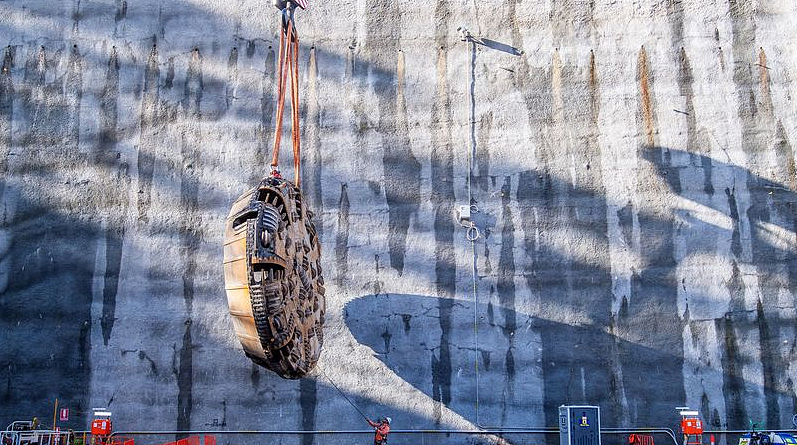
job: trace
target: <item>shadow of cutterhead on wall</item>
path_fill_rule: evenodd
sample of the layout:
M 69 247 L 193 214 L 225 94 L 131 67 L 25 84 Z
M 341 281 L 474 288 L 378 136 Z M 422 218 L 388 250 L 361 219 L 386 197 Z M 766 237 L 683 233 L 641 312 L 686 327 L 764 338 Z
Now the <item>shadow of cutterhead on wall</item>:
M 616 367 L 617 360 L 634 363 L 640 375 L 647 376 L 642 385 L 672 387 L 671 398 L 644 400 L 653 412 L 665 412 L 682 403 L 675 386 L 682 385 L 682 370 L 679 357 L 623 339 L 602 326 L 567 324 L 538 318 L 528 313 L 516 313 L 517 319 L 522 321 L 516 332 L 515 347 L 508 350 L 497 349 L 491 340 L 500 334 L 502 320 L 497 315 L 492 301 L 477 304 L 475 326 L 473 301 L 456 299 L 451 301 L 454 314 L 451 326 L 439 326 L 439 297 L 399 294 L 381 294 L 358 297 L 345 306 L 346 323 L 356 339 L 374 350 L 374 355 L 390 369 L 412 385 L 437 400 L 441 384 L 440 354 L 449 354 L 455 378 L 451 401 L 446 406 L 476 423 L 476 361 L 478 357 L 478 403 L 481 424 L 509 426 L 533 426 L 534 410 L 542 391 L 556 395 L 562 404 L 599 404 L 611 410 L 606 404 L 622 404 L 621 394 L 615 391 L 624 371 Z M 447 351 L 441 349 L 439 338 L 441 331 L 452 339 Z M 528 409 L 525 415 L 504 412 L 510 400 L 514 409 Z M 557 344 L 544 346 L 539 342 L 542 335 L 557 339 Z M 755 388 L 761 383 L 746 381 L 744 385 Z M 685 367 L 699 367 L 700 363 L 686 362 Z M 604 419 L 604 427 L 618 427 Z M 547 375 L 544 382 L 539 374 L 541 369 Z M 741 379 L 742 375 L 726 376 L 726 378 Z
M 437 297 L 400 294 L 380 294 L 355 298 L 344 307 L 347 325 L 357 340 L 373 349 L 376 357 L 405 380 L 434 399 L 440 401 L 440 394 L 447 391 L 452 395 L 446 406 L 476 423 L 476 361 L 478 357 L 478 391 L 479 421 L 485 425 L 518 426 L 539 426 L 539 419 L 545 415 L 537 411 L 544 392 L 546 399 L 556 399 L 561 404 L 599 403 L 612 412 L 611 404 L 622 405 L 617 379 L 622 379 L 622 370 L 617 366 L 618 360 L 635 363 L 640 375 L 646 375 L 650 386 L 682 386 L 679 357 L 622 339 L 602 326 L 569 324 L 539 318 L 525 311 L 511 311 L 518 324 L 514 334 L 514 345 L 506 350 L 496 339 L 503 336 L 506 308 L 497 307 L 494 299 L 486 296 L 476 306 L 475 315 L 473 300 L 450 299 L 451 325 L 441 326 L 440 308 L 446 305 Z M 647 400 L 651 411 L 666 411 L 679 404 L 678 391 L 673 390 L 669 399 Z M 441 355 L 449 355 L 452 370 L 441 369 Z M 556 344 L 542 345 L 542 336 L 557 339 Z M 443 374 L 449 370 L 456 376 L 446 383 Z M 441 346 L 440 334 L 449 338 L 448 344 Z M 618 426 L 608 421 L 605 426 Z

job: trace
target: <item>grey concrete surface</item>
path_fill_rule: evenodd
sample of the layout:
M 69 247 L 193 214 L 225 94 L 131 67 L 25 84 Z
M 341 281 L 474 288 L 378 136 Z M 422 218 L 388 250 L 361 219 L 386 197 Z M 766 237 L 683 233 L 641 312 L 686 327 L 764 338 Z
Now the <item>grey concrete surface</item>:
M 586 402 L 603 406 L 603 426 L 676 426 L 675 405 L 698 408 L 711 428 L 746 428 L 750 419 L 785 428 L 797 409 L 795 352 L 797 277 L 796 69 L 797 3 L 793 0 L 716 0 L 380 1 L 315 2 L 299 16 L 304 188 L 322 236 L 328 302 L 325 351 L 313 377 L 290 382 L 249 364 L 232 332 L 222 283 L 222 232 L 229 204 L 266 172 L 273 127 L 277 12 L 267 2 L 191 0 L 0 1 L 0 161 L 2 216 L 0 227 L 0 421 L 50 415 L 55 397 L 74 411 L 63 427 L 84 428 L 91 407 L 109 407 L 120 429 L 365 429 L 365 422 L 329 382 L 327 375 L 370 416 L 390 415 L 398 429 L 556 425 L 556 405 Z M 468 203 L 468 178 L 482 236 L 471 246 L 456 220 L 456 206 Z M 366 437 L 284 437 L 279 443 L 349 443 Z M 480 41 L 472 48 L 458 39 L 457 27 L 465 25 Z M 463 437 L 426 436 L 423 441 L 462 443 Z M 280 157 L 290 177 L 291 153 L 285 149 Z M 470 140 L 475 143 L 472 174 L 467 170 Z M 417 443 L 419 438 L 395 436 L 396 443 Z M 477 269 L 474 299 L 473 246 Z

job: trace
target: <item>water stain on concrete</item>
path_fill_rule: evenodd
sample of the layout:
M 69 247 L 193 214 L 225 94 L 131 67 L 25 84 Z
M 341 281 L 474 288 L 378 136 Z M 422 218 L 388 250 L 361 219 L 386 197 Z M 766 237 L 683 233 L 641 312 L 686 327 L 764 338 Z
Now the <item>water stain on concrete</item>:
M 376 95 L 380 110 L 375 128 L 381 139 L 384 190 L 388 211 L 388 247 L 391 266 L 401 275 L 404 269 L 407 234 L 411 218 L 418 210 L 420 203 L 420 163 L 412 152 L 405 94 L 405 57 L 399 46 L 401 31 L 401 16 L 396 3 L 370 2 L 366 11 L 367 39 L 364 51 L 370 66 L 363 63 L 355 65 L 352 70 L 354 75 L 360 70 L 365 72 L 366 78 L 370 70 L 370 88 Z M 363 104 L 356 104 L 355 112 L 359 134 L 368 126 L 366 113 Z M 358 133 L 358 143 L 363 141 Z
M 794 152 L 788 138 L 787 133 L 781 120 L 778 120 L 775 131 L 773 149 L 774 147 L 776 176 L 779 178 L 785 179 L 784 184 L 787 185 L 792 192 L 797 192 L 797 167 L 795 164 Z
M 404 53 L 399 51 L 397 60 L 395 102 L 394 108 L 396 111 L 394 132 L 398 135 L 395 141 L 386 140 L 383 146 L 384 188 L 389 211 L 389 226 L 388 243 L 391 265 L 399 274 L 403 273 L 407 234 L 411 216 L 417 212 L 420 202 L 420 164 L 412 152 L 410 143 L 405 94 L 405 64 Z M 380 113 L 380 129 L 383 119 L 384 113 Z M 391 107 L 388 102 L 386 106 Z
M 227 63 L 227 82 L 225 88 L 225 111 L 231 107 L 235 99 L 235 93 L 237 88 L 238 72 L 238 51 L 237 47 L 233 47 L 230 52 Z
M 401 314 L 404 327 L 404 330 L 405 334 L 409 334 L 411 327 L 410 323 L 412 319 L 412 315 L 410 314 Z
M 772 116 L 774 109 L 771 94 L 769 72 L 770 69 L 767 65 L 767 56 L 762 46 L 759 49 L 758 63 L 760 96 L 760 103 L 759 110 L 764 113 L 765 116 L 770 117 Z
M 683 3 L 681 0 L 666 0 L 666 7 L 667 17 L 670 27 L 670 40 L 673 48 L 677 48 L 684 45 L 684 21 L 685 15 Z
M 384 341 L 384 354 L 388 354 L 390 351 L 390 346 L 392 335 L 387 327 L 386 327 L 381 336 Z
M 594 52 L 590 49 L 589 70 L 589 82 L 590 100 L 590 120 L 593 137 L 597 137 L 599 133 L 600 96 L 599 83 Z M 597 140 L 593 142 L 597 145 Z
M 684 359 L 681 321 L 677 309 L 677 285 L 675 273 L 674 226 L 666 194 L 681 192 L 678 170 L 672 166 L 670 149 L 656 147 L 657 128 L 654 95 L 654 80 L 649 68 L 645 47 L 639 50 L 637 71 L 638 91 L 637 123 L 639 143 L 637 151 L 636 189 L 644 205 L 637 210 L 640 240 L 646 240 L 644 247 L 637 245 L 638 267 L 631 276 L 631 296 L 627 309 L 627 318 L 623 316 L 618 324 L 618 335 L 643 347 L 635 358 L 620 348 L 623 373 L 623 385 L 627 394 L 632 424 L 677 423 L 676 413 L 668 414 L 662 419 L 662 413 L 668 413 L 667 408 L 682 403 L 685 399 L 682 368 Z M 639 365 L 646 363 L 660 363 L 666 361 L 673 366 L 665 367 Z M 643 333 L 652 330 L 659 334 L 654 338 L 645 337 Z M 650 381 L 662 382 L 654 387 L 641 383 Z
M 167 65 L 167 70 L 165 79 L 163 87 L 167 90 L 171 89 L 173 86 L 175 75 L 175 71 L 174 56 L 168 58 Z
M 483 366 L 485 371 L 489 372 L 490 368 L 491 360 L 491 351 L 489 350 L 480 349 L 479 351 L 481 354 L 481 362 Z
M 305 120 L 304 134 L 305 140 L 303 147 L 306 154 L 302 171 L 302 186 L 305 191 L 304 196 L 312 212 L 317 216 L 314 222 L 319 240 L 323 241 L 324 225 L 321 219 L 323 215 L 323 203 L 322 194 L 323 190 L 322 179 L 322 173 L 323 157 L 321 151 L 321 128 L 320 117 L 321 113 L 318 95 L 318 76 L 317 53 L 314 46 L 310 51 L 307 70 L 307 96 L 305 109 L 307 113 Z
M 113 20 L 117 23 L 125 19 L 127 15 L 127 11 L 128 5 L 126 0 L 116 0 L 117 6 L 116 12 Z M 119 30 L 116 27 L 115 30 Z
M 756 27 L 754 6 L 735 0 L 729 0 L 729 15 L 731 19 L 733 66 L 733 81 L 737 92 L 739 108 L 738 114 L 742 124 L 742 138 L 746 142 L 742 147 L 753 170 L 759 165 L 758 158 L 765 151 L 766 141 L 766 136 L 760 127 L 763 122 L 758 120 L 759 105 L 755 97 L 755 85 L 752 73 L 752 60 L 750 60 L 750 47 L 756 40 Z M 759 81 L 761 92 L 768 91 L 767 76 L 765 71 L 760 77 Z M 752 173 L 758 174 L 757 170 Z
M 201 117 L 201 106 L 204 89 L 204 81 L 202 73 L 202 56 L 199 50 L 195 48 L 191 52 L 184 88 L 183 97 L 183 109 L 192 117 L 197 118 Z
M 299 397 L 301 412 L 301 430 L 312 431 L 316 429 L 316 412 L 318 400 L 317 399 L 317 381 L 313 378 L 302 378 L 299 383 Z M 310 434 L 302 435 L 302 445 L 312 445 L 314 442 L 315 435 Z
M 490 169 L 490 136 L 493 124 L 493 111 L 488 111 L 483 114 L 479 120 L 478 137 L 478 142 L 476 147 L 475 160 L 478 174 L 474 179 L 475 185 L 483 192 L 487 192 L 489 186 L 488 181 Z
M 257 138 L 258 144 L 256 149 L 253 154 L 253 165 L 248 183 L 256 183 L 270 172 L 263 170 L 267 168 L 266 163 L 271 164 L 267 159 L 271 153 L 273 143 L 274 131 L 273 124 L 276 86 L 276 71 L 275 52 L 273 48 L 269 47 L 265 60 L 260 101 L 260 109 L 259 124 L 257 130 Z
M 709 398 L 707 394 L 704 389 L 701 395 L 700 402 L 700 407 L 699 409 L 701 418 L 706 419 L 707 423 L 711 418 L 711 411 L 710 402 Z
M 564 46 L 571 42 L 589 38 L 595 28 L 594 20 L 595 4 L 595 0 L 551 0 L 550 22 L 552 28 L 553 44 L 557 46 Z
M 83 58 L 79 51 L 77 45 L 73 45 L 70 51 L 67 63 L 67 69 L 64 82 L 64 96 L 63 100 L 66 113 L 65 137 L 62 143 L 64 148 L 62 155 L 66 162 L 66 166 L 74 168 L 82 160 L 78 159 L 81 155 L 79 149 L 80 139 L 81 112 L 81 106 L 83 91 L 83 73 L 84 69 Z
M 349 218 L 350 204 L 347 189 L 347 184 L 343 183 L 341 187 L 340 197 L 338 207 L 338 211 L 337 232 L 335 240 L 335 248 L 336 284 L 341 287 L 347 279 L 348 269 L 348 252 L 349 228 Z
M 153 44 L 144 73 L 144 85 L 142 95 L 140 121 L 140 142 L 138 148 L 138 157 L 137 164 L 139 189 L 137 202 L 138 220 L 140 225 L 148 223 L 149 219 L 148 213 L 151 203 L 151 190 L 158 139 L 158 128 L 161 124 L 159 120 L 159 78 L 160 72 L 157 47 Z
M 513 345 L 513 340 L 517 324 L 515 317 L 515 286 L 514 282 L 515 268 L 514 250 L 515 246 L 514 238 L 515 226 L 512 212 L 509 206 L 511 201 L 511 177 L 505 177 L 501 192 L 502 218 L 503 222 L 501 234 L 501 245 L 497 275 L 497 287 L 498 299 L 504 320 L 503 333 L 509 344 L 509 350 Z
M 191 331 L 195 293 L 195 278 L 197 267 L 196 255 L 202 238 L 201 219 L 198 211 L 199 203 L 199 145 L 201 138 L 200 131 L 185 124 L 187 128 L 182 134 L 181 146 L 180 191 L 180 203 L 181 215 L 179 229 L 180 251 L 183 264 L 182 283 L 182 290 L 187 318 L 182 346 L 179 355 L 179 370 L 177 374 L 178 393 L 177 398 L 177 430 L 190 430 L 193 401 L 193 347 Z M 202 118 L 203 76 L 202 57 L 198 50 L 194 49 L 191 54 L 185 81 L 182 103 L 182 112 L 186 121 L 199 122 Z
M 115 320 L 116 300 L 121 268 L 123 244 L 126 229 L 125 225 L 128 206 L 128 193 L 130 182 L 127 164 L 121 160 L 121 154 L 117 148 L 119 79 L 119 62 L 115 46 L 111 52 L 106 73 L 106 80 L 100 99 L 100 132 L 95 162 L 105 166 L 115 172 L 115 180 L 107 186 L 110 190 L 105 199 L 112 209 L 109 213 L 105 234 L 106 258 L 103 292 L 102 316 L 100 322 L 104 344 L 108 345 Z
M 14 49 L 9 45 L 5 51 L 0 69 L 0 202 L 3 202 L 7 183 L 8 163 L 8 156 L 11 149 L 13 130 L 12 132 L 14 109 L 14 84 L 11 72 L 14 67 Z M 3 208 L 0 221 L 5 225 L 6 212 Z
M 639 86 L 640 106 L 645 143 L 650 147 L 655 146 L 655 135 L 656 131 L 653 101 L 651 94 L 652 77 L 650 73 L 647 58 L 647 52 L 643 46 L 638 53 L 637 70 L 637 81 Z
M 724 318 L 716 320 L 716 329 L 720 338 L 718 339 L 723 348 L 721 356 L 721 360 L 723 371 L 723 393 L 725 401 L 725 408 L 727 428 L 736 428 L 746 424 L 748 418 L 745 406 L 745 385 L 743 375 L 744 358 L 740 354 L 732 317 L 729 313 Z
M 742 279 L 741 273 L 736 259 L 731 261 L 731 275 L 726 285 L 730 298 L 729 313 L 733 313 L 740 312 L 745 310 L 745 285 Z
M 756 43 L 757 11 L 749 5 L 732 0 L 729 5 L 733 40 L 734 73 L 733 78 L 739 105 L 738 113 L 742 129 L 743 147 L 749 167 L 746 184 L 750 194 L 750 206 L 745 213 L 750 225 L 752 260 L 756 267 L 760 297 L 758 314 L 758 334 L 762 344 L 760 355 L 763 376 L 767 423 L 774 424 L 780 421 L 779 397 L 785 390 L 783 386 L 786 359 L 782 356 L 778 342 L 779 328 L 782 322 L 779 311 L 770 309 L 778 305 L 778 289 L 784 287 L 797 288 L 797 270 L 793 257 L 770 243 L 764 223 L 779 225 L 792 231 L 794 227 L 794 193 L 776 184 L 791 184 L 794 180 L 788 166 L 793 155 L 778 153 L 777 126 L 771 93 L 769 69 L 765 50 L 759 46 L 757 62 L 758 76 L 754 75 L 753 63 L 750 59 L 750 47 Z M 773 169 L 768 158 L 768 152 L 774 148 L 779 166 Z
M 514 282 L 515 268 L 514 250 L 515 246 L 514 237 L 515 227 L 512 212 L 510 208 L 511 198 L 511 177 L 506 176 L 501 191 L 502 219 L 501 244 L 496 283 L 500 310 L 503 320 L 502 331 L 508 344 L 505 356 L 505 382 L 504 395 L 506 401 L 513 402 L 515 397 L 515 362 L 512 350 L 515 345 L 514 338 L 517 327 L 515 304 L 515 286 Z M 502 406 L 502 420 L 506 415 L 506 402 Z
M 632 202 L 628 201 L 626 205 L 618 209 L 616 213 L 618 220 L 618 224 L 620 228 L 625 246 L 627 248 L 631 248 L 633 245 L 633 229 L 634 207 Z
M 150 374 L 157 377 L 159 373 L 158 368 L 154 360 L 153 360 L 147 355 L 145 351 L 139 349 L 138 354 L 138 358 L 143 361 L 145 361 L 149 364 L 150 370 Z
M 183 287 L 183 295 L 186 306 L 187 317 L 192 317 L 195 288 L 195 276 L 197 267 L 196 256 L 202 238 L 201 221 L 198 211 L 199 203 L 199 178 L 197 173 L 200 169 L 199 147 L 201 139 L 201 135 L 198 129 L 189 127 L 183 132 L 181 144 L 180 194 L 181 217 L 179 231 L 181 256 L 184 269 L 182 277 Z M 194 50 L 191 55 L 184 87 L 183 112 L 188 120 L 195 121 L 202 121 L 201 109 L 203 89 L 202 59 L 198 50 Z
M 438 304 L 440 335 L 440 344 L 438 356 L 432 355 L 432 375 L 433 387 L 432 396 L 435 403 L 433 416 L 437 424 L 441 420 L 441 405 L 449 405 L 451 401 L 451 385 L 452 367 L 450 345 L 452 332 L 451 327 L 456 278 L 456 260 L 453 245 L 454 226 L 453 147 L 451 132 L 451 103 L 448 89 L 447 40 L 447 25 L 450 14 L 446 0 L 438 0 L 435 7 L 437 56 L 436 67 L 436 84 L 434 100 L 431 111 L 432 135 L 431 169 L 432 187 L 431 200 L 434 210 L 435 266 L 436 290 L 439 297 Z
M 703 191 L 709 196 L 713 195 L 714 191 L 713 183 L 712 179 L 713 169 L 710 155 L 711 151 L 711 144 L 704 130 L 698 128 L 696 112 L 694 104 L 694 90 L 693 86 L 694 80 L 690 63 L 685 49 L 681 47 L 679 59 L 679 66 L 678 81 L 680 93 L 685 98 L 685 117 L 687 125 L 687 140 L 686 149 L 689 153 L 694 154 L 691 161 L 700 163 L 699 167 L 702 169 L 704 177 L 703 186 Z
M 261 375 L 260 374 L 260 366 L 253 363 L 251 366 L 250 380 L 252 385 L 252 387 L 256 389 L 259 388 Z
M 782 391 L 777 373 L 783 370 L 776 367 L 783 365 L 780 360 L 780 342 L 778 336 L 772 334 L 761 300 L 759 299 L 757 303 L 756 312 L 756 320 L 758 329 L 759 345 L 765 393 L 766 413 L 766 425 L 779 425 L 781 420 L 780 418 L 779 395 Z
M 741 258 L 742 251 L 740 226 L 738 206 L 735 194 L 735 186 L 733 189 L 729 188 L 725 188 L 725 193 L 727 197 L 729 213 L 732 223 L 731 251 L 737 260 Z
M 173 369 L 177 382 L 177 416 L 176 429 L 184 431 L 191 429 L 191 418 L 193 403 L 193 347 L 191 329 L 192 322 L 189 318 L 185 323 L 185 329 L 180 350 L 175 352 L 176 356 L 175 362 L 179 360 L 179 365 Z M 178 434 L 178 439 L 185 438 L 189 434 Z

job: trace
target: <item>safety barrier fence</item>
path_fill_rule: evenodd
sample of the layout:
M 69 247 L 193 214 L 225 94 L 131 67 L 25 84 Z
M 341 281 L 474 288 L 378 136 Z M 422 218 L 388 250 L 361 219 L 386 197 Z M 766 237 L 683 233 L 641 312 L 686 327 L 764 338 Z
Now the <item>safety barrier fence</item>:
M 239 442 L 224 436 L 240 437 L 241 443 L 282 443 L 286 444 L 301 443 L 308 436 L 318 436 L 315 442 L 322 444 L 326 442 L 346 444 L 370 443 L 374 432 L 372 428 L 365 430 L 180 430 L 158 431 L 124 431 L 114 432 L 111 436 L 141 437 L 142 441 L 136 440 L 137 445 L 146 445 L 158 439 L 193 436 L 219 436 L 218 443 L 234 443 Z M 436 444 L 442 442 L 483 443 L 495 443 L 499 438 L 514 444 L 532 444 L 539 445 L 558 442 L 559 428 L 516 428 L 460 430 L 446 429 L 394 429 L 390 431 L 390 445 L 409 444 Z M 667 428 L 634 429 L 607 428 L 600 430 L 605 445 L 627 445 L 629 434 L 647 434 L 656 437 L 656 445 L 679 445 L 674 432 Z M 457 441 L 458 436 L 463 440 Z
M 200 445 L 199 438 L 189 436 L 203 436 L 204 445 L 215 445 L 215 436 L 245 436 L 250 438 L 246 443 L 285 443 L 302 442 L 302 437 L 313 436 L 325 437 L 336 443 L 370 443 L 369 436 L 373 435 L 373 429 L 360 430 L 173 430 L 151 431 L 119 431 L 112 433 L 104 443 L 110 445 L 133 445 L 134 440 L 140 445 L 156 443 L 163 445 Z M 494 442 L 496 438 L 505 439 L 510 443 L 540 444 L 557 442 L 555 436 L 559 434 L 558 428 L 552 427 L 535 428 L 521 427 L 506 427 L 463 430 L 441 429 L 396 429 L 391 431 L 391 444 L 413 443 L 423 445 L 453 440 L 441 440 L 450 436 L 468 438 L 468 443 L 479 441 L 487 443 Z M 639 428 L 635 429 L 613 428 L 602 428 L 601 433 L 605 445 L 626 445 L 631 434 L 642 434 L 654 436 L 656 445 L 679 445 L 679 434 L 668 428 Z M 91 445 L 91 437 L 88 431 L 52 431 L 40 430 L 36 432 L 39 445 Z M 714 436 L 714 445 L 737 445 L 740 437 L 751 432 L 748 430 L 705 430 L 703 436 L 703 444 L 710 445 L 711 436 Z M 32 432 L 0 431 L 7 445 L 18 445 L 22 440 L 30 438 Z M 797 434 L 797 429 L 765 430 L 771 432 Z M 317 443 L 324 443 L 320 438 Z
M 29 444 L 42 445 L 72 445 L 79 441 L 81 437 L 85 437 L 83 431 L 61 430 L 38 430 L 18 431 L 0 431 L 0 445 L 25 445 Z
M 750 430 L 704 430 L 703 435 L 703 445 L 711 445 L 711 436 L 714 435 L 714 443 L 717 445 L 738 445 L 739 439 L 744 435 L 750 433 Z M 757 428 L 757 431 L 761 431 L 779 433 L 797 434 L 797 429 L 786 429 L 774 430 Z

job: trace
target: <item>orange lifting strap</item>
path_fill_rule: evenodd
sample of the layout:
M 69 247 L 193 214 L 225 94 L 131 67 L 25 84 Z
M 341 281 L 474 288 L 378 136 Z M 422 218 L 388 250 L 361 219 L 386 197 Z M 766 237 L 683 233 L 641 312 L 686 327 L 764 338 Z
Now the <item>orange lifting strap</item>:
M 294 184 L 300 188 L 300 145 L 298 77 L 298 37 L 293 22 L 293 9 L 283 10 L 282 30 L 280 34 L 278 82 L 278 99 L 274 143 L 271 166 L 273 175 L 279 176 L 278 164 L 286 90 L 287 73 L 290 71 L 292 124 L 291 129 L 294 160 Z

